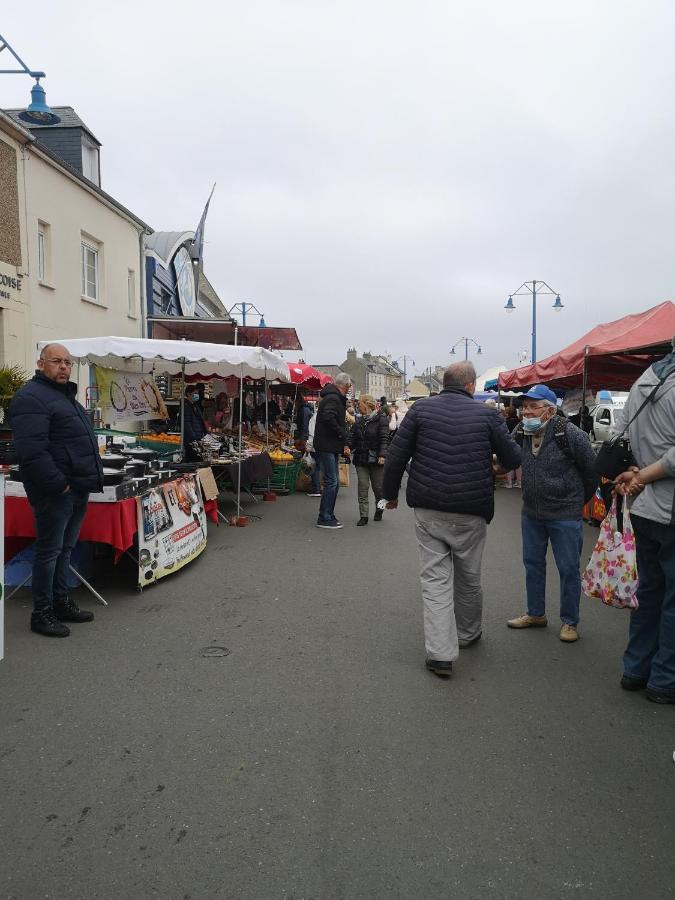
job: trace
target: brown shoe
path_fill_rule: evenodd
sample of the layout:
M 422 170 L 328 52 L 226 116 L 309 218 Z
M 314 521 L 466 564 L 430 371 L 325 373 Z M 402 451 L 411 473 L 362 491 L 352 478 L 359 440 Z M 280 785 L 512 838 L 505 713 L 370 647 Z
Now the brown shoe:
M 528 614 L 523 614 L 515 618 L 507 621 L 507 627 L 511 628 L 520 629 L 532 627 L 547 627 L 547 620 L 546 616 L 532 616 Z
M 577 631 L 577 627 L 575 626 L 563 623 L 561 627 L 559 637 L 562 642 L 573 642 L 577 641 L 579 636 Z

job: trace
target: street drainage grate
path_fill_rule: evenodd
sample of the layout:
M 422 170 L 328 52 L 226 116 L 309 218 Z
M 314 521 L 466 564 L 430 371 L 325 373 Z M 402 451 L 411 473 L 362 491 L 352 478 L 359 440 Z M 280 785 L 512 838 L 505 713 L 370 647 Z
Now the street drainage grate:
M 206 658 L 219 657 L 224 657 L 230 654 L 231 651 L 226 646 L 217 646 L 213 645 L 213 646 L 206 647 L 201 650 L 201 656 Z

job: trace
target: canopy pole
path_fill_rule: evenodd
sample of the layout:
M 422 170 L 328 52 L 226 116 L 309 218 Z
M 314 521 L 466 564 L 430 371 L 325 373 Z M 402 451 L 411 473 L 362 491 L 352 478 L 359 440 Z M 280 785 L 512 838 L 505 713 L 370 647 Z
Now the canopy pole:
M 243 393 L 243 362 L 240 366 L 240 383 L 239 402 L 240 400 L 239 413 L 238 435 L 239 443 L 238 469 L 237 502 L 237 510 L 238 516 L 241 516 L 241 470 L 242 448 L 242 425 L 244 404 Z
M 269 426 L 268 403 L 268 395 L 267 372 L 267 367 L 265 366 L 264 384 L 265 398 L 265 415 L 266 437 L 266 452 L 270 451 L 269 450 Z
M 581 427 L 583 428 L 583 416 L 584 408 L 586 405 L 587 377 L 588 349 L 589 349 L 587 344 L 584 349 L 583 371 L 582 378 L 582 396 L 580 414 L 579 422 Z
M 182 455 L 182 461 L 186 462 L 186 449 L 184 444 L 185 436 L 184 420 L 185 406 L 185 361 L 183 358 L 182 365 L 182 374 L 181 397 L 180 414 L 181 422 L 180 443 Z

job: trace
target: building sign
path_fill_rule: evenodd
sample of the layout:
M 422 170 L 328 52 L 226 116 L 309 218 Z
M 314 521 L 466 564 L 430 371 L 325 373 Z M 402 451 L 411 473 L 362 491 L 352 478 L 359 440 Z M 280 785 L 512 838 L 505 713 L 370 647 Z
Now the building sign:
M 169 418 L 165 403 L 151 375 L 130 373 L 94 366 L 95 375 L 98 392 L 98 401 L 96 405 L 100 408 L 102 421 L 113 424 L 122 421 L 164 420 Z
M 19 300 L 22 289 L 22 276 L 18 275 L 16 267 L 0 262 L 0 300 Z
M 139 555 L 139 589 L 181 568 L 200 554 L 205 548 L 207 541 L 207 523 L 200 484 L 197 475 L 186 475 L 179 479 L 158 486 L 136 498 L 137 504 Z
M 188 252 L 185 247 L 181 247 L 175 255 L 173 262 L 177 284 L 177 290 L 181 309 L 183 316 L 190 317 L 195 317 L 196 302 L 195 279 L 192 261 Z

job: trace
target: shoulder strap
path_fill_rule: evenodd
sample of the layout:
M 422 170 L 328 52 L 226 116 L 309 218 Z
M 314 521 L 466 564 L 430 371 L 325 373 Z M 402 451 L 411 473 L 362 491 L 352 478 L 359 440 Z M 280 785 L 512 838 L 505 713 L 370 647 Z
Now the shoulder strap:
M 522 422 L 518 422 L 520 423 L 514 428 L 512 432 L 512 436 L 514 440 L 518 445 L 522 447 L 524 438 L 524 432 Z
M 645 408 L 650 402 L 656 402 L 656 394 L 658 390 L 672 373 L 668 373 L 661 378 L 631 418 L 625 425 L 622 431 L 617 437 L 620 438 L 626 433 L 630 425 Z
M 569 442 L 567 431 L 567 420 L 556 414 L 556 421 L 554 427 L 554 438 L 559 448 L 567 458 L 573 460 L 573 454 Z

